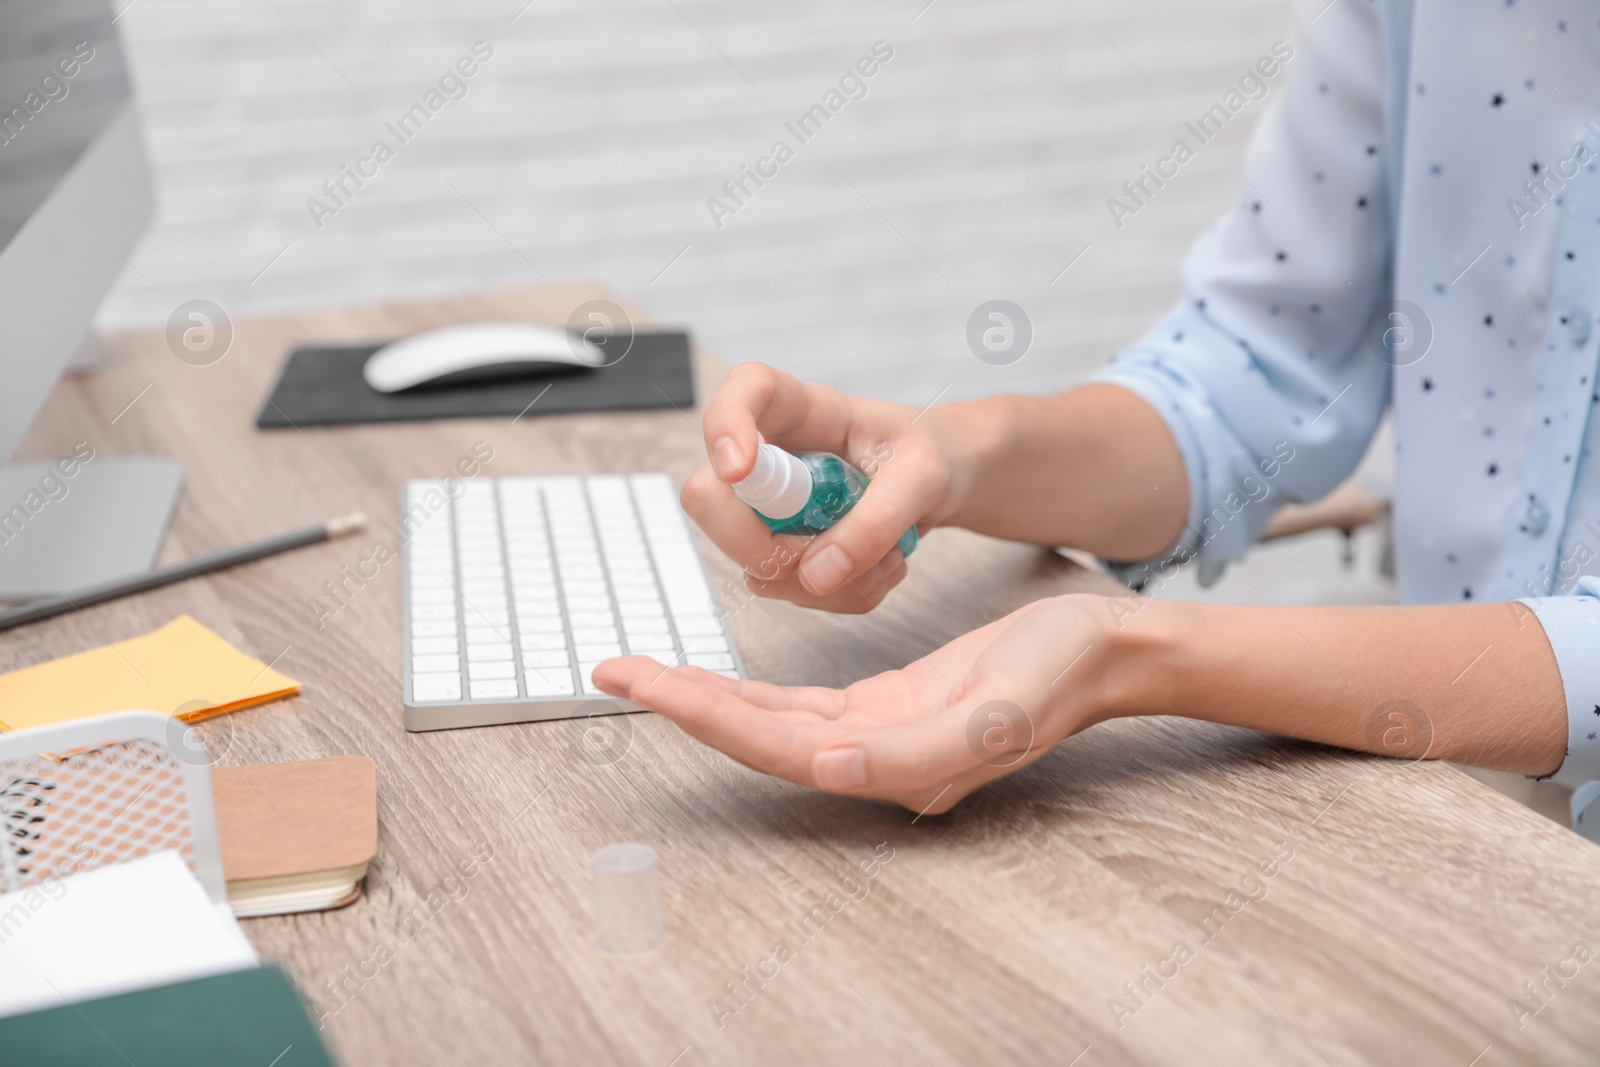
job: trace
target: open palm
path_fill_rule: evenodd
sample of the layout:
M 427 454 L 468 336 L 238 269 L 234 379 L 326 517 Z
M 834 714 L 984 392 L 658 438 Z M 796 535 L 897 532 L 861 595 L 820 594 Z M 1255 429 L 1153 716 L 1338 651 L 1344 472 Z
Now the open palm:
M 868 678 L 842 689 L 779 686 L 759 681 L 736 681 L 695 667 L 669 668 L 640 655 L 611 660 L 594 670 L 600 689 L 667 716 L 692 736 L 756 770 L 824 790 L 886 799 L 920 812 L 944 812 L 977 787 L 1039 758 L 1060 740 L 1092 722 L 1085 684 L 1098 672 L 1088 653 L 1099 644 L 1094 631 L 1109 614 L 1094 607 L 1100 598 L 1072 597 L 1038 602 L 957 639 L 904 668 Z

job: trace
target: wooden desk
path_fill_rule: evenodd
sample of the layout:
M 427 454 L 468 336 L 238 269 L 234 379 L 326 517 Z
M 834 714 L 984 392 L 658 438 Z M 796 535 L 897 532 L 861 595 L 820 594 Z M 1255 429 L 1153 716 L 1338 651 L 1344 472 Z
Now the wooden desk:
M 367 753 L 379 761 L 380 851 L 365 897 L 344 911 L 245 922 L 262 956 L 282 961 L 326 1014 L 324 1034 L 346 1064 L 699 1063 L 1480 1063 L 1592 1061 L 1600 1044 L 1600 961 L 1590 962 L 1519 1029 L 1507 1001 L 1583 943 L 1600 950 L 1599 849 L 1443 766 L 1385 761 L 1175 719 L 1105 724 L 937 818 L 807 791 L 748 772 L 649 715 L 624 719 L 632 743 L 613 765 L 586 763 L 570 722 L 409 735 L 400 728 L 398 567 L 388 566 L 319 632 L 310 600 L 371 549 L 372 537 L 333 543 L 0 636 L 0 667 L 17 667 L 149 630 L 184 611 L 305 684 L 302 698 L 226 716 L 206 728 L 223 763 Z M 682 479 L 703 455 L 692 413 L 486 420 L 273 433 L 251 428 L 286 349 L 297 340 L 370 337 L 481 317 L 562 321 L 593 289 L 561 287 L 403 306 L 312 312 L 238 323 L 232 352 L 209 368 L 179 362 L 158 331 L 110 339 L 111 368 L 60 387 L 27 442 L 26 456 L 57 455 L 85 437 L 103 454 L 149 452 L 182 458 L 191 473 L 166 554 L 184 556 L 362 508 L 377 520 L 394 518 L 403 479 L 441 474 L 479 439 L 495 448 L 488 475 L 665 469 Z M 1044 552 L 941 530 L 912 558 L 910 579 L 876 616 L 842 619 L 757 601 L 735 611 L 733 626 L 753 676 L 833 685 L 898 664 L 1031 598 L 1110 584 Z M 592 949 L 588 854 L 621 839 L 651 842 L 661 854 L 669 943 L 648 958 L 615 961 Z M 894 858 L 859 878 L 875 849 Z M 487 852 L 467 879 L 456 866 Z M 746 983 L 742 1007 L 726 983 Z

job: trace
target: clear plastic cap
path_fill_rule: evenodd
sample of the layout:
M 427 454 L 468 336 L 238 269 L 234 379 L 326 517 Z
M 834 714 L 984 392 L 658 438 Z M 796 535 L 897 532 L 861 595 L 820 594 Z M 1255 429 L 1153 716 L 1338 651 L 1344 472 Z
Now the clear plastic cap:
M 751 474 L 731 487 L 738 497 L 761 514 L 772 520 L 787 519 L 800 513 L 809 501 L 813 486 L 811 471 L 799 458 L 773 445 L 761 442 Z
M 622 957 L 643 955 L 658 949 L 665 941 L 662 918 L 658 855 L 651 845 L 631 842 L 608 845 L 591 855 L 594 888 L 595 946 L 604 954 Z

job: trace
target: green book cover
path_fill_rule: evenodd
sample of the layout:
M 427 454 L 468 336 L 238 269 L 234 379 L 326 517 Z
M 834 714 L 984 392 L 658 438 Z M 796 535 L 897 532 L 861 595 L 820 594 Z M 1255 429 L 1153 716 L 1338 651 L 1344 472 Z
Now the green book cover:
M 334 1067 L 288 977 L 277 967 L 261 967 L 65 1005 L 0 1020 L 0 1059 L 12 1064 L 60 1064 L 75 1067 L 118 1067 L 154 1065 L 169 1067 Z

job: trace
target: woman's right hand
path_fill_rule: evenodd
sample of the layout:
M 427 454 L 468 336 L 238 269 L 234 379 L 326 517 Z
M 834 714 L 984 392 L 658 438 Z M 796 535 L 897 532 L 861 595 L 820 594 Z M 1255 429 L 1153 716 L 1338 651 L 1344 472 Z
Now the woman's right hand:
M 922 531 L 940 524 L 954 511 L 967 479 L 963 464 L 952 459 L 954 449 L 941 440 L 934 410 L 850 397 L 828 387 L 808 384 L 764 364 L 748 363 L 735 367 L 707 405 L 703 422 L 709 462 L 693 474 L 681 492 L 684 509 L 710 538 L 745 570 L 747 585 L 758 595 L 839 612 L 858 613 L 872 610 L 906 574 L 906 563 L 895 543 L 913 524 Z M 868 474 L 872 481 L 863 497 L 836 525 L 818 536 L 775 535 L 730 488 L 751 472 L 760 439 L 793 452 L 833 452 Z

